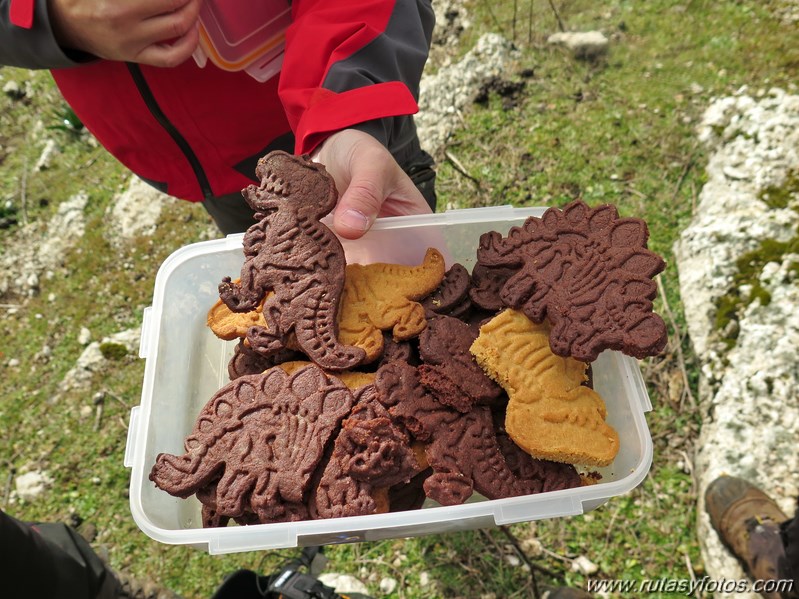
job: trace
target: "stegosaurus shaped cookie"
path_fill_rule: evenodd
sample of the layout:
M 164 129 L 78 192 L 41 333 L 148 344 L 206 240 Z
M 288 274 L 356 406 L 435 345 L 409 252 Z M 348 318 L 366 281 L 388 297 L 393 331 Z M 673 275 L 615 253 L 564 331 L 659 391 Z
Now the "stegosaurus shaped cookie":
M 548 317 L 552 327 L 549 343 L 556 354 L 590 362 L 604 349 L 615 349 L 637 358 L 658 354 L 667 342 L 667 330 L 664 322 L 651 308 L 658 289 L 652 278 L 666 267 L 663 258 L 647 249 L 648 229 L 643 219 L 620 218 L 614 205 L 602 205 L 592 209 L 581 201 L 573 201 L 561 209 L 550 208 L 539 218 L 530 216 L 521 227 L 513 227 L 504 239 L 497 231 L 481 236 L 478 252 L 478 267 L 512 269 L 499 294 L 505 306 L 520 310 L 538 324 Z
M 262 523 L 307 518 L 303 497 L 328 444 L 334 437 L 344 417 L 349 413 L 354 401 L 351 391 L 337 378 L 327 374 L 316 365 L 308 365 L 289 375 L 277 366 L 262 374 L 243 376 L 220 389 L 201 411 L 192 432 L 185 440 L 186 453 L 182 455 L 158 454 L 149 478 L 160 488 L 175 496 L 185 497 L 214 488 L 211 504 L 217 517 L 238 518 L 254 513 Z

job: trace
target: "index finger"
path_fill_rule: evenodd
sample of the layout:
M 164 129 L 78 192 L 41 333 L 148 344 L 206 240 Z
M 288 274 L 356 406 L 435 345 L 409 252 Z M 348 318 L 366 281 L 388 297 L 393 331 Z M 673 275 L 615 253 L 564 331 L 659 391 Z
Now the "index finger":
M 199 4 L 201 0 L 140 0 L 132 10 L 132 13 L 143 19 L 145 19 L 175 12 L 185 7 L 190 4 Z
M 176 40 L 169 42 L 154 43 L 142 50 L 134 60 L 139 63 L 168 68 L 178 66 L 190 57 L 196 48 L 199 40 L 199 32 L 196 27 L 192 27 L 184 36 Z

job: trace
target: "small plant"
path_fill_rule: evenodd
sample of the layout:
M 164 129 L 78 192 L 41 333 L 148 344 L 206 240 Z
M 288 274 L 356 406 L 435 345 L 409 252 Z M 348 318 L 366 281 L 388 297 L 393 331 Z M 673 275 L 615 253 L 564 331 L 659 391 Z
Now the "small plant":
M 17 212 L 17 207 L 9 200 L 0 205 L 0 229 L 7 229 L 17 224 L 18 220 L 16 216 Z
M 99 350 L 105 359 L 117 361 L 122 359 L 127 356 L 128 350 L 124 345 L 111 342 L 101 343 Z
M 84 125 L 71 107 L 66 104 L 62 104 L 61 107 L 52 111 L 52 119 L 57 123 L 47 127 L 47 129 L 65 132 L 69 136 L 76 139 L 81 135 L 84 129 Z

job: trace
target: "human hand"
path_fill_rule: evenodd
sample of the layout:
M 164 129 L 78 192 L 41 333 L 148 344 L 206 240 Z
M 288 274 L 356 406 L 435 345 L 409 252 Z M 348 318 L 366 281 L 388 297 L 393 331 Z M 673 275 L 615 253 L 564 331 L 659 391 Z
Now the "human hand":
M 113 0 L 48 0 L 49 15 L 56 39 L 62 47 L 83 51 L 104 59 L 133 62 L 162 67 L 171 67 L 179 65 L 192 55 L 200 37 L 196 24 L 202 0 L 138 0 L 134 2 L 121 2 Z
M 333 214 L 333 228 L 338 235 L 346 239 L 359 239 L 372 225 L 377 217 L 432 213 L 431 209 L 415 185 L 394 159 L 390 152 L 371 135 L 357 130 L 345 129 L 332 135 L 323 142 L 314 154 L 313 159 L 323 164 L 334 179 L 340 194 L 337 206 Z

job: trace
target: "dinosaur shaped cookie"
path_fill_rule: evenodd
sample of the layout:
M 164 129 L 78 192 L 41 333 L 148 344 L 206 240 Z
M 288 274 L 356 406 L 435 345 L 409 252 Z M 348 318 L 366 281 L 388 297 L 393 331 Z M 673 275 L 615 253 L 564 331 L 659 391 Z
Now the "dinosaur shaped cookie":
M 247 187 L 243 193 L 250 206 L 257 211 L 258 222 L 249 228 L 243 239 L 245 259 L 238 284 L 226 276 L 219 286 L 220 299 L 234 312 L 251 312 L 264 299 L 263 314 L 266 326 L 254 325 L 248 329 L 247 338 L 253 351 L 267 355 L 284 348 L 288 334 L 293 331 L 299 348 L 316 363 L 327 370 L 344 370 L 364 361 L 364 350 L 341 343 L 338 338 L 337 315 L 344 284 L 345 256 L 340 240 L 319 220 L 336 206 L 337 194 L 334 182 L 323 166 L 308 159 L 277 151 L 260 158 L 256 171 L 261 185 Z
M 354 346 L 365 349 L 366 355 L 364 362 L 371 362 L 382 354 L 384 343 L 382 331 L 391 330 L 396 341 L 404 341 L 416 336 L 426 327 L 425 310 L 419 302 L 439 286 L 445 274 L 444 258 L 436 248 L 429 248 L 421 264 L 415 266 L 381 263 L 347 265 L 339 324 L 341 338 L 345 338 Z
M 522 311 L 537 324 L 548 318 L 552 327 L 550 339 L 552 351 L 559 355 L 591 363 L 603 349 L 615 349 L 639 359 L 660 353 L 667 341 L 667 331 L 663 319 L 652 311 L 657 288 L 653 278 L 666 267 L 662 257 L 647 249 L 648 229 L 645 221 L 635 218 L 620 218 L 615 207 L 609 204 L 590 208 L 582 201 L 573 201 L 561 209 L 550 208 L 539 218 L 530 216 L 521 227 L 513 227 L 505 237 L 494 231 L 481 236 L 473 278 L 489 284 L 486 268 L 499 269 L 496 280 L 483 289 L 472 292 L 472 299 L 482 306 L 492 305 L 491 285 L 502 284 L 499 296 L 504 306 Z
M 546 469 L 512 471 L 499 444 L 494 427 L 490 407 L 476 406 L 464 413 L 442 404 L 423 387 L 417 368 L 398 361 L 384 366 L 378 371 L 375 383 L 379 399 L 387 408 L 394 422 L 404 427 L 414 439 L 425 443 L 425 453 L 433 473 L 425 479 L 423 486 L 427 496 L 443 505 L 455 505 L 465 502 L 475 490 L 490 499 L 524 495 L 540 492 L 545 486 L 551 490 L 580 484 L 571 467 L 563 464 Z M 552 480 L 544 481 L 540 476 L 549 476 Z
M 332 452 L 319 479 L 319 483 L 312 488 L 309 509 L 313 518 L 324 518 L 361 515 L 388 511 L 388 490 L 395 485 L 405 484 L 422 469 L 418 463 L 408 437 L 401 429 L 394 425 L 386 408 L 377 400 L 375 386 L 369 385 L 358 390 L 355 394 L 357 403 L 343 423 L 334 444 Z
M 316 365 L 308 365 L 290 375 L 276 367 L 262 374 L 239 377 L 219 390 L 200 412 L 192 432 L 185 440 L 185 455 L 158 454 L 149 478 L 160 488 L 177 497 L 187 497 L 197 492 L 213 510 L 215 518 L 247 518 L 247 514 L 255 514 L 261 523 L 307 518 L 304 497 L 312 476 L 328 444 L 333 438 L 343 418 L 349 413 L 354 401 L 351 391 L 338 379 L 325 373 Z
M 605 422 L 606 408 L 603 400 L 594 390 L 584 385 L 587 365 L 572 358 L 563 358 L 553 353 L 549 346 L 550 330 L 546 323 L 536 324 L 520 311 L 507 309 L 482 326 L 478 337 L 472 345 L 470 350 L 484 370 L 505 388 L 509 396 L 504 428 L 517 445 L 536 458 L 575 464 L 606 466 L 612 462 L 619 450 L 619 438 L 617 432 Z
M 345 283 L 338 316 L 338 338 L 341 343 L 361 349 L 366 353 L 362 363 L 370 363 L 383 355 L 387 343 L 382 331 L 389 331 L 394 342 L 401 342 L 413 338 L 426 327 L 425 310 L 417 300 L 425 297 L 439 285 L 444 275 L 444 258 L 437 249 L 429 248 L 421 264 L 413 266 L 396 264 L 376 263 L 366 265 L 350 264 L 345 267 Z M 216 336 L 226 340 L 246 337 L 252 326 L 267 327 L 263 314 L 264 299 L 253 311 L 242 313 L 233 311 L 220 299 L 209 310 L 207 323 Z M 294 335 L 290 334 L 282 340 L 286 349 L 300 349 Z M 265 301 L 269 302 L 270 292 Z

